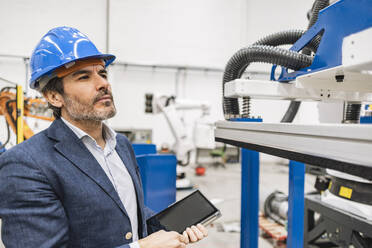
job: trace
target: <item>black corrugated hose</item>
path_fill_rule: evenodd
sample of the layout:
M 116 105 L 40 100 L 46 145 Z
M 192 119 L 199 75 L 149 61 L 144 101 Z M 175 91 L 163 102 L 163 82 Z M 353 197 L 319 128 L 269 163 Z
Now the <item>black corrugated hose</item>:
M 320 10 L 321 10 L 329 5 L 329 0 L 318 0 L 314 2 L 314 3 L 311 10 L 310 10 L 308 18 L 309 18 L 309 23 L 307 29 L 310 29 L 316 22 L 317 21 Z M 322 37 L 322 34 L 318 34 L 317 37 L 316 35 L 312 41 L 312 42 L 316 43 L 319 45 L 320 42 Z M 308 55 L 311 54 L 309 50 L 306 47 L 303 51 L 303 53 Z M 314 52 L 316 52 L 318 45 L 316 48 Z
M 223 95 L 224 97 L 224 87 L 225 83 L 241 77 L 247 67 L 253 62 L 259 62 L 275 64 L 291 69 L 296 70 L 310 66 L 312 62 L 312 57 L 304 54 L 275 47 L 276 46 L 288 44 L 294 44 L 304 33 L 304 31 L 298 30 L 291 30 L 273 34 L 261 39 L 250 46 L 242 49 L 235 53 L 226 66 L 223 78 Z M 223 97 L 223 107 L 225 119 L 230 119 L 228 118 L 240 115 L 238 99 Z M 295 116 L 301 102 L 292 101 L 287 111 L 282 120 L 282 122 L 291 122 Z M 313 22 L 312 26 L 316 22 L 316 18 L 323 3 L 328 1 L 322 0 L 316 0 L 313 6 L 309 24 Z M 320 39 L 314 39 L 305 47 L 309 50 L 315 52 L 320 43 Z M 322 3 L 317 3 L 318 1 Z
M 269 35 L 261 39 L 254 43 L 254 45 L 261 45 L 276 46 L 292 44 L 298 40 L 305 32 L 301 30 L 290 30 L 286 31 L 283 31 Z M 224 113 L 235 115 L 239 115 L 239 107 L 238 100 L 233 98 L 224 98 Z M 249 66 L 249 62 L 239 70 L 238 74 L 234 75 L 235 76 L 230 77 L 232 81 L 237 78 L 240 78 L 245 69 Z M 315 50 L 319 44 L 313 42 L 308 45 L 310 50 Z M 230 68 L 229 62 L 225 69 Z M 237 54 L 237 56 L 240 56 L 241 50 Z M 235 61 L 234 55 L 231 61 Z M 228 112 L 228 109 L 233 110 Z M 226 80 L 230 80 L 227 77 Z M 256 61 L 250 61 L 253 62 L 258 62 Z M 223 91 L 224 93 L 224 88 Z
M 253 45 L 263 45 L 274 46 L 287 45 L 291 45 L 295 43 L 306 31 L 302 30 L 286 30 L 288 31 L 283 31 L 272 34 L 260 39 L 260 40 L 256 41 Z M 316 51 L 316 50 L 319 45 L 320 41 L 314 40 L 313 39 L 306 47 L 312 51 Z
M 329 4 L 329 0 L 316 0 L 314 3 L 310 12 L 310 17 L 308 26 L 307 30 L 311 28 L 316 22 L 318 18 L 319 11 L 328 6 Z M 296 115 L 298 111 L 301 104 L 301 102 L 299 101 L 291 101 L 288 108 L 281 121 L 282 122 L 288 122 L 288 123 L 292 122 Z M 322 34 L 318 34 L 303 50 L 303 54 L 311 55 L 311 51 L 315 53 L 316 53 L 318 47 L 320 43 L 322 36 Z M 314 43 L 314 49 L 310 49 L 309 45 Z
M 246 48 L 239 50 L 229 61 L 226 67 L 224 74 L 223 81 L 223 85 L 227 82 L 231 81 L 235 79 L 240 78 L 243 73 L 248 65 L 253 62 L 259 62 L 275 64 L 291 69 L 296 70 L 306 67 L 311 65 L 312 61 L 311 57 L 300 53 L 281 48 L 270 46 L 257 45 L 253 45 Z M 225 115 L 227 119 L 232 115 L 239 115 L 239 108 L 238 99 L 232 98 L 224 98 L 224 102 L 223 106 Z
M 275 34 L 269 35 L 266 37 L 254 43 L 255 44 L 266 44 L 272 46 L 278 46 L 286 44 L 293 44 L 306 32 L 302 30 L 290 30 L 288 31 L 283 31 Z M 297 113 L 300 106 L 300 102 L 296 101 L 291 101 L 289 106 L 281 121 L 282 122 L 292 122 Z M 307 50 L 315 53 L 319 45 L 320 41 L 320 39 L 313 39 L 306 47 Z
M 316 22 L 317 21 L 319 12 L 323 9 L 329 5 L 329 0 L 316 0 L 313 5 L 308 26 L 308 29 L 312 27 Z

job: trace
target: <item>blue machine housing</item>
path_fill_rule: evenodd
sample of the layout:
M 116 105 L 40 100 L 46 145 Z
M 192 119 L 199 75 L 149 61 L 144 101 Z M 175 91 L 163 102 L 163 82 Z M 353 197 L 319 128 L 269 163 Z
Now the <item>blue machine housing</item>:
M 176 173 L 177 160 L 175 155 L 169 154 L 157 154 L 155 144 L 132 144 L 138 165 L 143 186 L 144 197 L 145 205 L 154 211 L 159 212 L 167 207 L 176 201 L 176 179 L 177 171 Z
M 143 154 L 136 157 L 139 167 L 143 186 L 144 196 L 145 205 L 154 211 L 159 212 L 166 208 L 170 205 L 176 201 L 176 172 L 177 160 L 175 155 L 169 154 Z
M 136 156 L 148 154 L 155 154 L 157 153 L 156 149 L 156 145 L 154 144 L 133 143 L 132 145 L 134 152 Z
M 372 0 L 360 0 L 356 1 L 352 0 L 340 0 L 332 5 L 331 5 L 319 12 L 318 21 L 289 49 L 295 51 L 299 51 L 304 47 L 317 35 L 323 33 L 323 35 L 312 64 L 308 67 L 289 73 L 287 68 L 283 68 L 280 77 L 276 81 L 285 82 L 292 81 L 299 76 L 334 67 L 342 64 L 342 45 L 344 37 L 348 36 L 352 34 L 366 29 L 372 26 Z M 271 72 L 271 80 L 276 80 L 274 75 L 276 67 L 276 65 L 274 65 Z

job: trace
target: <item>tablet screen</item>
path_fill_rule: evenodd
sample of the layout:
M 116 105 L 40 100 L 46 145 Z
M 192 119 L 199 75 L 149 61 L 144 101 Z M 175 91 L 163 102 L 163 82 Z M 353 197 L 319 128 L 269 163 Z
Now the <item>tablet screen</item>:
M 176 231 L 182 233 L 186 228 L 199 223 L 219 211 L 207 198 L 203 196 L 199 190 L 197 190 L 188 196 L 172 205 L 151 218 L 155 218 L 169 231 Z

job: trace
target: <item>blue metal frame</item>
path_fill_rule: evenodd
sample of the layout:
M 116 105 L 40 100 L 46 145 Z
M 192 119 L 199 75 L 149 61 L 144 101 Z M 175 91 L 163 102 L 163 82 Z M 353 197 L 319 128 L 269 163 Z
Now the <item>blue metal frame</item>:
M 304 223 L 304 193 L 305 171 L 305 165 L 302 163 L 294 161 L 290 161 L 289 166 L 289 178 L 288 211 L 288 223 L 287 246 L 289 248 L 296 248 L 303 247 Z
M 241 177 L 241 231 L 240 248 L 249 248 L 258 247 L 258 240 L 259 230 L 258 226 L 259 200 L 259 170 L 260 166 L 259 161 L 259 154 L 258 152 L 246 149 L 241 149 L 241 157 L 242 155 L 241 164 L 242 168 Z
M 352 0 L 341 0 L 319 12 L 318 19 L 316 23 L 292 46 L 290 50 L 299 51 L 305 46 L 319 33 L 324 32 L 319 46 L 311 66 L 288 74 L 287 68 L 282 68 L 282 73 L 278 80 L 282 82 L 292 81 L 298 76 L 318 71 L 337 66 L 342 64 L 342 46 L 343 38 L 351 34 L 359 32 L 372 26 L 372 0 L 360 0 L 356 1 Z M 273 66 L 271 74 L 271 80 L 276 80 L 274 74 L 276 66 Z
M 258 247 L 258 239 L 259 231 L 258 224 L 259 202 L 259 170 L 260 166 L 259 159 L 259 152 L 246 149 L 241 149 L 241 164 L 242 168 L 241 177 L 241 231 L 240 246 L 241 248 Z M 234 118 L 229 121 L 252 122 L 262 122 L 262 118 Z
M 258 218 L 259 208 L 259 175 L 260 165 L 258 152 L 246 149 L 241 149 L 241 164 L 242 168 L 241 177 L 241 233 L 240 248 L 258 248 L 259 226 Z M 305 165 L 302 163 L 294 161 L 290 161 L 289 166 L 289 178 L 288 211 L 288 224 L 287 247 L 290 248 L 296 248 L 303 247 L 304 221 L 304 193 L 305 171 Z M 262 119 L 240 118 L 230 119 L 230 121 L 257 122 L 262 122 Z

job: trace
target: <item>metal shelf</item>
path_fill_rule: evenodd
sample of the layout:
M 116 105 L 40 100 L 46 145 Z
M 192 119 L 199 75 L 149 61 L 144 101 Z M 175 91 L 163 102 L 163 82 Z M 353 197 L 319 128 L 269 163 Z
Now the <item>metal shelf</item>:
M 215 132 L 216 141 L 218 141 L 261 152 L 293 160 L 336 170 L 372 180 L 372 125 L 350 124 L 323 124 L 309 125 L 282 123 L 263 123 L 241 122 L 219 121 Z

